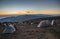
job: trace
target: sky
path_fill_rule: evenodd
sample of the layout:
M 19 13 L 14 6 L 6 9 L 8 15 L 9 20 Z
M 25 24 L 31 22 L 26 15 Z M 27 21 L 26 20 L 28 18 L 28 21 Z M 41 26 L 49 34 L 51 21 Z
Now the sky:
M 32 12 L 33 15 L 33 13 L 42 14 L 60 14 L 60 10 L 59 12 L 60 8 L 60 4 L 59 6 L 60 2 L 60 0 L 0 0 L 0 14 L 4 13 L 5 11 L 5 15 L 7 13 L 10 14 L 15 13 L 16 15 L 16 12 L 24 12 L 28 11 Z M 8 12 L 9 12 L 10 13 L 8 13 Z

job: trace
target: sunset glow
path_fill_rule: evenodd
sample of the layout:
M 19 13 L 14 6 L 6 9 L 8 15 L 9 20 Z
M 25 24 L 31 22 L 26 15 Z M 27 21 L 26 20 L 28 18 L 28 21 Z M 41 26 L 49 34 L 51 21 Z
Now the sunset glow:
M 25 1 L 13 0 L 2 0 L 4 1 L 1 0 L 0 3 L 0 16 L 5 15 L 18 15 L 31 14 L 60 14 L 60 13 L 59 9 L 60 11 L 59 7 L 60 9 L 59 5 L 59 1 L 57 0 L 45 0 L 47 1 L 43 0 L 39 0 L 31 1 L 27 0 L 29 1 L 25 0 L 27 1 L 23 0 Z
M 60 12 L 29 12 L 31 13 L 23 12 L 0 12 L 0 15 L 19 15 L 30 14 L 60 14 Z

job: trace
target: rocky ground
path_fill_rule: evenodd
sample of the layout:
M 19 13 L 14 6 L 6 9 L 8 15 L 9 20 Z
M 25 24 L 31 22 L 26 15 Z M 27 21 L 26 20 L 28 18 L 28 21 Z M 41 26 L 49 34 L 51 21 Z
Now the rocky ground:
M 17 30 L 14 34 L 7 35 L 9 36 L 4 36 L 0 37 L 0 39 L 60 39 L 60 25 L 55 26 L 51 27 L 39 27 L 39 29 L 36 25 L 38 24 L 29 25 L 31 24 L 22 24 L 18 23 L 16 24 Z

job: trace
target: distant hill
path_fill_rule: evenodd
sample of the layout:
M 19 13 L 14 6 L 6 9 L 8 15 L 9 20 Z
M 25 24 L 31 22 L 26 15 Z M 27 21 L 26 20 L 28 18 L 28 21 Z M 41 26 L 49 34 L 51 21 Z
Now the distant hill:
M 1 19 L 0 18 L 0 22 L 18 22 L 27 21 L 35 19 L 56 19 L 60 18 L 60 16 L 47 15 L 41 14 L 36 14 L 34 15 L 25 15 L 13 16 L 8 17 Z

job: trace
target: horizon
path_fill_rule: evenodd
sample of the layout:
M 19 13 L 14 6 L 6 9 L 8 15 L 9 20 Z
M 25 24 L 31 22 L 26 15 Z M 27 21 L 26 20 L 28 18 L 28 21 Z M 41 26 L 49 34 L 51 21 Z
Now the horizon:
M 33 12 L 28 13 L 24 12 L 2 12 L 4 13 L 0 13 L 0 16 L 14 16 L 25 15 L 32 15 L 36 14 L 37 16 L 38 13 L 41 14 L 48 15 L 60 15 L 60 13 L 56 14 L 58 13 L 53 13 L 55 14 L 51 13 L 50 14 L 46 13 L 45 14 L 43 13 L 39 13 L 40 12 L 37 13 L 37 12 L 35 12 L 31 13 Z

